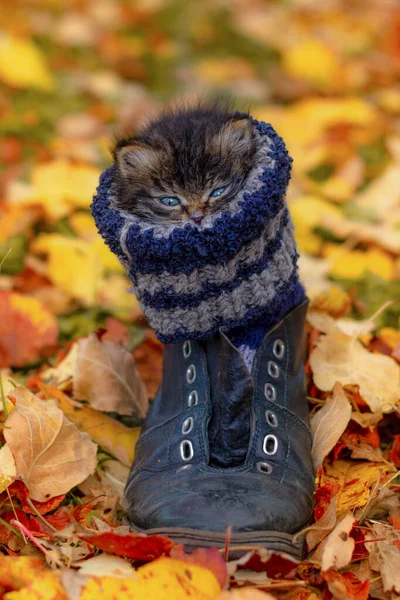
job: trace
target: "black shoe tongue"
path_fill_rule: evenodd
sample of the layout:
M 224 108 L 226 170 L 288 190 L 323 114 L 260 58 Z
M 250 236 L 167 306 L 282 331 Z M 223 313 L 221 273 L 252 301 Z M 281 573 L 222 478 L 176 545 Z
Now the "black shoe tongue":
M 206 343 L 207 364 L 210 381 L 210 395 L 212 407 L 212 414 L 208 429 L 209 439 L 210 465 L 226 468 L 238 466 L 245 461 L 250 439 L 251 407 L 254 391 L 252 379 L 240 353 L 229 341 L 225 336 L 219 334 Z

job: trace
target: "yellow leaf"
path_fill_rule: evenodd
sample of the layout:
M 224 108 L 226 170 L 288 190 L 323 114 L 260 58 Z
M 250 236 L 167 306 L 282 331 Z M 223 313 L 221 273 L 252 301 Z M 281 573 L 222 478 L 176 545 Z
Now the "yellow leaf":
M 129 287 L 129 281 L 125 275 L 110 274 L 99 283 L 98 296 L 98 303 L 105 307 L 112 309 L 113 315 L 117 318 L 126 319 L 140 308 L 139 302 L 134 294 L 128 291 Z
M 379 334 L 379 338 L 385 343 L 388 344 L 393 350 L 399 343 L 400 345 L 400 331 L 387 327 L 389 328 L 384 328 L 380 330 Z
M 4 437 L 15 459 L 17 478 L 22 480 L 28 488 L 32 499 L 43 502 L 52 497 L 66 493 L 73 487 L 84 480 L 95 470 L 97 461 L 96 456 L 97 448 L 86 432 L 80 432 L 73 423 L 66 418 L 55 402 L 44 402 L 23 387 L 17 387 L 12 393 L 16 401 L 15 408 L 7 419 L 4 430 Z
M 290 48 L 286 49 L 283 53 L 283 66 L 289 75 L 308 82 L 317 86 L 324 88 L 334 81 L 339 71 L 339 63 L 334 53 L 325 45 L 315 39 L 309 38 Z
M 0 450 L 0 493 L 4 491 L 16 478 L 16 467 L 14 458 L 8 445 L 6 443 Z
M 72 228 L 77 234 L 80 237 L 84 240 L 91 243 L 93 248 L 103 265 L 105 269 L 107 269 L 124 273 L 124 269 L 116 256 L 111 251 L 98 233 L 93 217 L 88 213 L 76 212 L 69 217 L 69 221 Z
M 28 201 L 31 203 L 41 203 L 50 219 L 57 219 L 69 214 L 74 207 L 87 208 L 89 207 L 98 184 L 100 171 L 93 167 L 86 165 L 76 165 L 64 160 L 56 160 L 36 166 L 32 173 L 32 182 L 35 196 Z
M 360 507 L 364 506 L 369 499 L 371 486 L 376 482 L 382 469 L 382 464 L 378 464 L 370 462 L 358 462 L 352 461 L 338 460 L 330 464 L 325 463 L 320 485 L 322 486 L 328 483 L 338 483 L 341 487 L 337 497 L 337 512 L 340 513 Z
M 2 556 L 0 563 L 0 579 L 6 590 L 9 589 L 13 591 L 4 591 L 4 600 L 68 600 L 68 596 L 61 584 L 59 576 L 57 572 L 45 567 L 41 559 L 36 557 L 20 556 L 16 557 Z
M 332 244 L 325 244 L 323 248 L 324 256 L 331 261 L 330 275 L 347 279 L 359 279 L 363 274 L 367 270 L 379 276 L 386 281 L 391 281 L 394 276 L 394 261 L 388 254 L 377 248 L 370 248 L 363 252 L 359 250 L 348 250 L 340 246 Z
M 102 275 L 102 267 L 98 256 L 92 245 L 83 240 L 65 237 L 59 234 L 42 234 L 37 237 L 32 246 L 33 252 L 48 254 L 48 276 L 55 285 L 89 306 L 97 303 L 97 288 Z
M 54 80 L 46 64 L 44 57 L 38 47 L 30 40 L 24 40 L 5 32 L 1 32 L 0 37 L 0 79 L 9 85 L 19 88 L 31 87 L 38 88 L 47 92 L 53 91 L 54 87 Z
M 331 391 L 337 381 L 344 385 L 358 385 L 360 394 L 369 406 L 372 412 L 380 412 L 388 413 L 394 410 L 400 399 L 400 372 L 399 365 L 390 356 L 368 352 L 358 340 L 338 331 L 327 335 L 322 335 L 318 341 L 317 345 L 310 355 L 310 365 L 313 372 L 314 383 L 321 391 Z
M 351 298 L 343 289 L 333 285 L 326 291 L 321 292 L 316 296 L 314 297 L 310 305 L 310 309 L 327 313 L 334 318 L 338 318 L 347 314 L 351 307 Z
M 312 254 L 318 254 L 323 242 L 321 238 L 313 233 L 314 227 L 320 224 L 323 217 L 330 215 L 333 217 L 341 215 L 340 209 L 319 197 L 306 195 L 298 199 L 290 205 L 291 213 L 295 228 L 295 236 L 300 249 L 305 252 Z
M 150 600 L 186 600 L 190 598 L 194 600 L 215 600 L 221 590 L 214 574 L 207 569 L 190 563 L 169 558 L 161 558 L 139 568 L 135 573 L 135 577 L 126 578 L 96 577 L 91 578 L 82 589 L 80 600 L 95 600 L 100 597 L 109 598 L 116 598 Z
M 88 432 L 93 441 L 96 443 L 126 466 L 130 466 L 133 462 L 135 445 L 140 434 L 140 427 L 130 428 L 123 425 L 119 422 L 86 405 L 77 406 L 71 402 L 67 395 L 54 386 L 52 386 L 41 383 L 40 387 L 45 393 L 47 399 L 56 399 L 60 408 L 66 416 L 69 419 L 80 429 Z

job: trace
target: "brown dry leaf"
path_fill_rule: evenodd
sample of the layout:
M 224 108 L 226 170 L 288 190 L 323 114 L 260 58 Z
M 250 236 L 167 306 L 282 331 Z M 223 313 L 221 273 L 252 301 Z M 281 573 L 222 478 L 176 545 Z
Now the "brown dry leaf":
M 339 439 L 346 428 L 351 416 L 351 406 L 340 383 L 335 383 L 332 396 L 328 398 L 324 405 L 314 416 L 311 421 L 311 427 L 313 438 L 312 455 L 315 471 L 321 466 L 324 459 Z
M 310 355 L 310 363 L 315 384 L 321 391 L 331 391 L 338 380 L 342 385 L 353 384 L 359 386 L 360 394 L 368 404 L 372 412 L 380 412 L 388 413 L 394 410 L 400 399 L 400 369 L 398 364 L 390 357 L 384 355 L 371 353 L 366 350 L 359 341 L 347 335 L 338 332 L 321 336 L 316 347 Z
M 100 342 L 97 337 L 93 332 L 86 338 L 77 341 L 78 349 L 73 385 L 74 398 L 88 400 L 92 407 L 105 412 L 115 412 L 126 415 L 130 415 L 134 412 L 139 418 L 144 418 L 147 412 L 148 400 L 144 384 L 136 368 L 132 355 L 120 346 L 108 340 Z
M 380 523 L 374 523 L 372 526 L 373 533 L 367 539 L 377 539 L 378 541 L 369 542 L 366 546 L 370 554 L 369 560 L 371 569 L 380 571 L 382 579 L 384 591 L 389 592 L 394 591 L 400 594 L 400 553 L 399 549 L 393 542 L 400 542 L 400 534 L 395 529 Z
M 346 239 L 351 237 L 360 242 L 368 244 L 372 243 L 395 254 L 400 253 L 400 236 L 396 229 L 381 225 L 355 221 L 350 221 L 342 217 L 339 218 L 328 215 L 322 219 L 322 225 L 337 236 Z
M 31 499 L 43 502 L 55 496 L 67 493 L 70 489 L 82 481 L 95 470 L 97 462 L 96 456 L 97 448 L 87 433 L 81 432 L 65 416 L 53 401 L 44 402 L 22 387 L 17 387 L 12 393 L 16 401 L 15 408 L 7 419 L 4 431 L 4 436 L 15 459 L 17 478 L 23 481 L 28 487 Z
M 337 503 L 336 497 L 333 497 L 324 515 L 308 529 L 306 536 L 306 540 L 309 551 L 313 550 L 335 527 L 337 520 L 337 509 L 336 505 Z
M 355 545 L 355 540 L 349 536 L 355 520 L 352 514 L 347 514 L 337 525 L 328 537 L 322 555 L 322 571 L 326 571 L 332 568 L 340 569 L 348 565 L 351 559 Z

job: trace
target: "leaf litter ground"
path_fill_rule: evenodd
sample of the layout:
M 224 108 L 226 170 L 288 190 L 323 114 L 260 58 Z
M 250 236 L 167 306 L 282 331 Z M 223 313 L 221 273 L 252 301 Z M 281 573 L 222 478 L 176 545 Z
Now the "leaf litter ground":
M 60 2 L 42 0 L 3 7 L 0 16 L 0 363 L 1 374 L 0 521 L 0 593 L 6 599 L 175 598 L 265 600 L 394 599 L 400 595 L 400 430 L 399 425 L 400 377 L 400 88 L 400 9 L 395 1 L 348 4 L 344 0 L 271 2 L 247 1 L 186 3 L 181 0 Z M 308 321 L 308 395 L 314 439 L 313 456 L 316 471 L 315 522 L 299 535 L 306 536 L 308 555 L 304 561 L 250 547 L 239 561 L 230 560 L 228 530 L 226 551 L 200 549 L 189 555 L 165 537 L 132 535 L 123 522 L 123 492 L 142 419 L 161 379 L 162 348 L 146 325 L 120 265 L 99 238 L 88 208 L 101 170 L 110 163 L 109 144 L 114 134 L 133 131 L 168 100 L 197 93 L 234 93 L 238 106 L 271 123 L 284 138 L 295 161 L 288 197 L 301 253 L 301 274 L 311 300 Z

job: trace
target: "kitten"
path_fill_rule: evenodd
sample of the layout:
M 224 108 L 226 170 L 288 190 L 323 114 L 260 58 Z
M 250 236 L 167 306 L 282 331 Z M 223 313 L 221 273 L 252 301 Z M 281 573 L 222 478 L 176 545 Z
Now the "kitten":
M 152 224 L 183 224 L 188 223 L 200 225 L 206 215 L 224 210 L 242 187 L 248 174 L 254 165 L 258 144 L 250 118 L 246 113 L 229 113 L 217 108 L 192 108 L 179 110 L 165 114 L 151 124 L 138 136 L 118 141 L 112 151 L 116 167 L 116 196 L 114 204 L 117 208 L 130 212 L 145 222 Z

